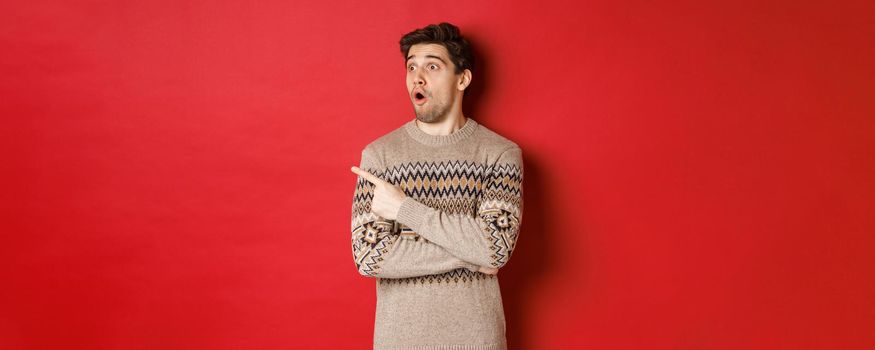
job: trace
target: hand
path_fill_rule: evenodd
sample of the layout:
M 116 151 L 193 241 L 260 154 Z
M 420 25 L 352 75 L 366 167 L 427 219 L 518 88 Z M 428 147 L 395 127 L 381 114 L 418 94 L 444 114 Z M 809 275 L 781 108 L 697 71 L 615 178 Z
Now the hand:
M 388 220 L 396 220 L 398 212 L 402 203 L 407 196 L 399 186 L 391 184 L 368 172 L 353 165 L 351 171 L 356 174 L 375 185 L 374 192 L 374 196 L 371 203 L 371 211 L 375 214 Z

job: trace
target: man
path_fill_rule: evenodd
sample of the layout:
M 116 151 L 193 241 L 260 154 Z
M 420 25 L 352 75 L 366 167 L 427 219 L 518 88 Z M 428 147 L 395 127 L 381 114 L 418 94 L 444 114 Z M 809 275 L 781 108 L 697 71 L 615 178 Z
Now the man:
M 505 320 L 496 272 L 508 262 L 517 241 L 522 213 L 522 155 L 518 145 L 462 114 L 462 98 L 472 79 L 474 59 L 468 42 L 451 23 L 442 23 L 415 30 L 403 36 L 399 43 L 405 61 L 407 89 L 416 117 L 367 145 L 362 151 L 360 165 L 351 169 L 358 176 L 352 206 L 352 248 L 356 266 L 361 275 L 377 279 L 377 299 L 374 338 L 374 349 L 463 349 L 506 349 Z

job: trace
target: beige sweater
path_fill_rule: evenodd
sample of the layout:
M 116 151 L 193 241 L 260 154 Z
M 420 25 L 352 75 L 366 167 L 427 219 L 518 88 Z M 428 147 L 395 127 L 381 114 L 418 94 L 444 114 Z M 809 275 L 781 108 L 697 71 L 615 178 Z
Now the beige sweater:
M 412 120 L 367 145 L 362 151 L 360 167 L 389 182 L 400 186 L 408 196 L 402 204 L 396 221 L 389 221 L 372 213 L 369 206 L 373 197 L 373 185 L 361 177 L 357 179 L 352 207 L 351 242 L 355 265 L 361 275 L 376 278 L 377 299 L 374 338 L 374 349 L 506 349 L 505 319 L 497 275 L 476 272 L 479 266 L 502 268 L 508 261 L 517 241 L 522 213 L 522 154 L 518 145 L 481 125 L 468 117 L 464 126 L 450 135 L 440 136 L 425 134 Z

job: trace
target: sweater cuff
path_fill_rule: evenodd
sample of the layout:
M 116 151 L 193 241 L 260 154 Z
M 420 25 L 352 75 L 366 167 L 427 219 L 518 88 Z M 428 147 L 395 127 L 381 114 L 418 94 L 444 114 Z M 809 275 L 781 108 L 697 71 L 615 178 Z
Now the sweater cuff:
M 432 208 L 408 196 L 402 202 L 397 214 L 397 220 L 410 228 L 415 232 L 420 233 L 420 226 L 428 211 L 432 209 Z

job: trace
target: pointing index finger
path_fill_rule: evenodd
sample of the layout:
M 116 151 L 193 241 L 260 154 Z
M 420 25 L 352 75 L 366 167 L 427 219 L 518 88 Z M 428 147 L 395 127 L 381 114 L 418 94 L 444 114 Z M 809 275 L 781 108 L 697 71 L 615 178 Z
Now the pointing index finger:
M 358 166 L 354 166 L 351 168 L 352 172 L 353 172 L 362 177 L 366 180 L 376 185 L 376 184 L 380 184 L 384 182 L 383 180 L 368 172 L 367 171 L 357 167 Z

